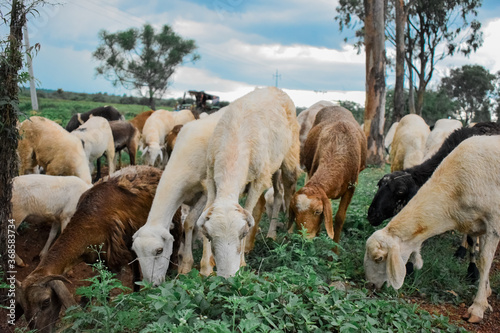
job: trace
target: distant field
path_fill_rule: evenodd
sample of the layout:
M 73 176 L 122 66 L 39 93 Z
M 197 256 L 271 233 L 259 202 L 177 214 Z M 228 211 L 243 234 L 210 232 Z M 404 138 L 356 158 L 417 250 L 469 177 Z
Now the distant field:
M 101 102 L 85 101 L 72 101 L 59 99 L 43 98 L 39 98 L 39 111 L 37 112 L 32 111 L 31 101 L 30 98 L 21 96 L 20 99 L 20 110 L 25 114 L 29 116 L 36 115 L 44 117 L 53 120 L 63 126 L 65 126 L 73 114 L 85 112 L 100 106 L 108 105 L 112 105 L 124 115 L 127 120 L 144 111 L 150 110 L 150 106 L 131 104 L 109 104 Z M 172 110 L 172 108 L 159 105 L 156 109 L 165 109 Z M 27 117 L 23 116 L 19 119 L 23 120 Z

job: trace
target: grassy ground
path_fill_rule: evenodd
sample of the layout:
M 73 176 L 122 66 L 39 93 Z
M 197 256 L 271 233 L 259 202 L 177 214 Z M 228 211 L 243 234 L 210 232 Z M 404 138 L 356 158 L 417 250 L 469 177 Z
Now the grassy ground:
M 81 294 L 94 299 L 93 305 L 84 310 L 79 309 L 69 313 L 65 320 L 67 331 L 91 330 L 107 332 L 323 332 L 429 332 L 440 331 L 455 332 L 463 330 L 448 323 L 448 317 L 431 315 L 409 302 L 412 297 L 438 303 L 470 304 L 477 288 L 465 280 L 467 262 L 454 258 L 453 254 L 460 240 L 460 235 L 449 233 L 429 239 L 423 246 L 424 268 L 406 279 L 404 286 L 398 291 L 388 288 L 374 294 L 365 288 L 363 265 L 364 247 L 366 240 L 375 230 L 366 220 L 366 214 L 376 189 L 376 184 L 388 169 L 369 168 L 361 173 L 355 196 L 350 206 L 340 244 L 342 249 L 338 257 L 331 252 L 333 244 L 324 231 L 315 240 L 306 240 L 300 234 L 288 235 L 282 230 L 276 242 L 265 238 L 268 225 L 267 215 L 263 218 L 255 249 L 247 257 L 248 266 L 240 270 L 240 275 L 226 280 L 215 276 L 204 278 L 195 270 L 185 276 L 172 276 L 162 286 L 155 288 L 145 285 L 140 293 L 125 293 L 109 302 L 101 296 L 109 291 L 111 278 L 95 279 L 92 287 L 82 289 Z M 498 290 L 499 276 L 492 276 L 492 289 Z M 202 253 L 198 249 L 195 253 L 195 261 L 200 259 Z M 333 201 L 334 211 L 338 203 Z

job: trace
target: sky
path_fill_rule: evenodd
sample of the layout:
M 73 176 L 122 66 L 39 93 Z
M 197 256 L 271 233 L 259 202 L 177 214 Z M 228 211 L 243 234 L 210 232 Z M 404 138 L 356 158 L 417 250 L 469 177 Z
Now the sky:
M 289 94 L 297 107 L 307 107 L 320 100 L 349 100 L 364 105 L 365 91 L 365 52 L 358 53 L 352 46 L 354 30 L 340 31 L 335 19 L 338 0 L 203 0 L 58 0 L 63 5 L 39 7 L 39 15 L 28 17 L 29 23 L 28 27 L 30 44 L 40 43 L 41 48 L 33 60 L 34 75 L 38 81 L 37 87 L 47 89 L 61 89 L 75 92 L 138 95 L 138 93 L 114 86 L 94 72 L 99 63 L 91 56 L 99 44 L 98 34 L 100 30 L 115 32 L 134 27 L 139 28 L 148 22 L 158 29 L 167 23 L 183 38 L 195 40 L 201 59 L 194 63 L 187 62 L 178 67 L 172 78 L 172 82 L 164 98 L 179 97 L 187 90 L 203 90 L 230 102 L 258 87 L 276 85 Z M 434 84 L 452 68 L 466 64 L 480 64 L 492 72 L 500 71 L 500 44 L 497 37 L 500 32 L 500 0 L 484 0 L 479 12 L 479 19 L 483 24 L 484 41 L 483 46 L 468 58 L 460 56 L 448 57 L 439 64 L 433 80 Z M 393 86 L 393 71 L 387 68 L 387 87 Z M 3 25 L 0 29 L 3 38 L 8 28 Z M 350 44 L 343 41 L 348 36 Z

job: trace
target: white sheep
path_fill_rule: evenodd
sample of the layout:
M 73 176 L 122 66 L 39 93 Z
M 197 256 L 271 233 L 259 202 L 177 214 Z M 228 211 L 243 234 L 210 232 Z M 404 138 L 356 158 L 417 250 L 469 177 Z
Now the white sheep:
M 32 174 L 18 176 L 13 179 L 12 196 L 12 218 L 17 229 L 21 223 L 28 217 L 40 217 L 52 222 L 52 226 L 46 243 L 40 254 L 41 259 L 45 256 L 49 248 L 59 231 L 63 231 L 74 213 L 76 209 L 77 203 L 82 194 L 92 186 L 75 176 L 56 176 Z M 16 255 L 16 264 L 21 267 L 25 266 L 24 262 Z
M 462 128 L 462 124 L 459 120 L 453 119 L 440 119 L 436 121 L 436 122 L 426 141 L 423 160 L 426 160 L 433 156 L 439 149 L 443 143 L 450 134 L 457 129 Z
M 252 213 L 264 190 L 272 184 L 277 187 L 278 177 L 274 176 L 277 170 L 281 169 L 286 198 L 291 198 L 299 172 L 299 126 L 296 118 L 294 104 L 286 93 L 274 87 L 255 90 L 229 104 L 224 116 L 218 123 L 210 140 L 207 153 L 207 202 L 204 212 L 197 221 L 197 225 L 205 236 L 211 240 L 211 247 L 204 246 L 204 264 L 212 249 L 217 269 L 217 274 L 226 277 L 234 275 L 241 265 L 245 265 L 244 255 L 245 237 L 255 223 Z M 276 219 L 279 208 L 275 204 L 271 219 L 274 229 L 270 225 L 271 238 L 276 232 Z M 238 200 L 248 183 L 249 188 L 244 208 L 239 205 Z M 279 191 L 275 191 L 275 196 L 279 195 Z
M 222 109 L 204 118 L 185 124 L 179 133 L 169 162 L 165 168 L 149 213 L 146 224 L 134 234 L 133 248 L 139 259 L 143 277 L 147 281 L 157 285 L 163 282 L 168 268 L 174 239 L 170 234 L 170 229 L 173 217 L 178 208 L 186 201 L 193 205 L 184 223 L 185 239 L 181 262 L 178 270 L 181 274 L 189 272 L 194 262 L 192 252 L 192 234 L 194 226 L 206 203 L 206 196 L 200 196 L 204 191 L 203 181 L 206 177 L 207 166 L 206 161 L 206 152 L 209 140 L 220 118 L 224 116 L 226 108 Z
M 334 106 L 335 104 L 328 101 L 322 100 L 317 102 L 305 110 L 299 113 L 297 120 L 299 124 L 300 128 L 299 141 L 300 139 L 300 150 L 302 151 L 305 141 L 309 132 L 312 127 L 315 120 L 316 115 L 323 107 L 330 106 Z
M 149 116 L 144 125 L 142 135 L 141 146 L 145 147 L 142 152 L 145 164 L 153 166 L 165 167 L 168 157 L 164 154 L 166 137 L 175 125 L 182 125 L 195 119 L 194 116 L 190 110 L 183 110 L 175 112 L 164 110 L 157 110 Z
M 63 176 L 74 175 L 84 180 L 87 184 L 91 184 L 91 176 L 88 162 L 81 141 L 52 120 L 37 116 L 33 116 L 21 123 L 19 132 L 21 137 L 18 143 L 18 152 L 20 160 L 19 175 L 33 173 L 34 168 L 38 165 L 43 168 L 48 175 L 54 175 Z
M 408 114 L 401 119 L 396 129 L 390 152 L 391 172 L 406 169 L 419 164 L 423 161 L 425 144 L 430 131 L 429 127 L 421 117 L 415 114 Z
M 94 167 L 94 161 L 97 161 L 97 172 L 96 179 L 100 179 L 100 157 L 105 153 L 109 169 L 109 174 L 112 174 L 115 170 L 115 164 L 114 160 L 115 154 L 115 148 L 112 129 L 108 120 L 102 117 L 97 116 L 93 117 L 91 116 L 88 120 L 70 133 L 79 139 L 80 139 L 83 145 L 85 153 L 87 157 L 90 171 L 92 172 Z
M 490 307 L 486 299 L 491 293 L 489 274 L 492 261 L 500 239 L 500 176 L 500 136 L 475 136 L 464 141 L 447 156 L 429 179 L 403 209 L 382 229 L 377 231 L 367 240 L 364 262 L 366 279 L 379 289 L 386 281 L 396 290 L 402 286 L 405 276 L 405 265 L 411 254 L 419 254 L 422 243 L 430 237 L 452 230 L 480 237 L 480 248 L 478 265 L 480 276 L 477 294 L 465 317 L 471 322 L 475 323 L 481 321 L 485 310 Z M 421 269 L 422 264 L 421 258 L 414 266 Z

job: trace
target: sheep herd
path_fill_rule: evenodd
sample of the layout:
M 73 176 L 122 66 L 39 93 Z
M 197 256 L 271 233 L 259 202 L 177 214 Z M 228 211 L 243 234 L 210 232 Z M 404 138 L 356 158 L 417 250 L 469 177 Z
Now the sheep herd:
M 266 210 L 270 221 L 267 237 L 275 239 L 278 232 L 278 214 L 283 209 L 288 217 L 288 232 L 293 232 L 294 228 L 305 229 L 310 238 L 317 236 L 323 222 L 329 237 L 338 243 L 349 205 L 354 195 L 359 173 L 366 167 L 367 140 L 364 132 L 349 110 L 325 101 L 318 102 L 297 117 L 294 104 L 288 95 L 280 89 L 270 87 L 256 89 L 216 112 L 196 119 L 191 111 L 147 111 L 126 122 L 114 107 L 107 106 L 73 116 L 65 129 L 49 119 L 33 116 L 19 124 L 19 176 L 13 180 L 12 215 L 17 227 L 26 217 L 35 215 L 52 222 L 49 238 L 40 255 L 41 263 L 18 286 L 16 298 L 31 328 L 49 332 L 53 329 L 61 308 L 76 304 L 65 284 L 65 274 L 80 262 L 95 263 L 96 253 L 91 246 L 102 246 L 104 262 L 111 271 L 119 272 L 132 262 L 134 281 L 142 279 L 156 286 L 164 282 L 167 270 L 174 269 L 181 274 L 188 273 L 194 265 L 192 246 L 197 229 L 203 240 L 203 254 L 200 264 L 200 273 L 207 276 L 214 273 L 224 277 L 232 277 L 245 262 L 245 254 L 252 250 L 262 214 Z M 368 211 L 368 221 L 374 225 L 393 217 L 386 227 L 377 231 L 367 240 L 364 263 L 367 282 L 379 288 L 386 282 L 397 290 L 403 285 L 408 263 L 417 269 L 423 266 L 419 248 L 426 239 L 449 230 L 457 230 L 478 240 L 478 292 L 465 317 L 471 322 L 480 322 L 488 306 L 487 297 L 491 294 L 489 271 L 500 237 L 500 210 L 496 204 L 500 198 L 500 146 L 499 129 L 494 123 L 479 123 L 468 129 L 452 120 L 439 120 L 432 130 L 418 115 L 406 115 L 388 134 L 384 143 L 390 152 L 391 174 L 385 175 L 378 184 L 379 188 Z M 91 171 L 101 155 L 107 156 L 109 176 L 101 178 L 99 167 L 92 185 Z M 115 171 L 115 153 L 127 148 L 132 165 Z M 303 169 L 307 174 L 307 183 L 296 193 L 296 182 Z M 141 148 L 144 165 L 135 165 L 136 150 Z M 332 212 L 331 199 L 341 199 L 337 213 Z M 16 265 L 23 266 L 22 258 L 16 257 Z M 182 217 L 181 206 L 190 208 Z

